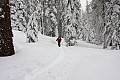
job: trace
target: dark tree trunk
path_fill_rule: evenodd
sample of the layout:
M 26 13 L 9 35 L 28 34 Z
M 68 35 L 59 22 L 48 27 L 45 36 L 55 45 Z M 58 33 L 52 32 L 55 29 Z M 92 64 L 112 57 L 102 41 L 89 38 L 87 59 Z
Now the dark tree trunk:
M 0 0 L 0 7 L 2 10 L 0 16 L 0 56 L 10 56 L 16 53 L 14 51 L 12 38 L 13 37 L 11 25 L 10 17 L 10 13 L 9 0 Z
M 58 35 L 62 37 L 63 37 L 62 32 L 62 23 L 59 17 L 58 22 Z
M 62 24 L 61 17 L 63 9 L 62 8 L 62 2 L 58 1 L 58 5 L 60 6 L 57 6 L 57 16 L 58 28 L 58 35 L 62 37 L 63 37 L 62 32 Z

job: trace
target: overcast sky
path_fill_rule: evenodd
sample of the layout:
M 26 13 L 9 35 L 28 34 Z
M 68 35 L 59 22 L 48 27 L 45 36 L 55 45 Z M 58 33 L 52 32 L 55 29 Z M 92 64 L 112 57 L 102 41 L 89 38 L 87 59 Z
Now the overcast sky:
M 85 10 L 86 4 L 86 0 L 81 0 L 81 4 L 84 11 Z M 93 0 L 88 0 L 88 2 L 92 1 Z

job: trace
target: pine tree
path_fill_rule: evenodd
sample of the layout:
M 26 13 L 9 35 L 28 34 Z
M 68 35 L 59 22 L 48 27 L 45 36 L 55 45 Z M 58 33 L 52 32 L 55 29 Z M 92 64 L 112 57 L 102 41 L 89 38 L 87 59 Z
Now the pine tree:
M 36 24 L 38 24 L 36 20 L 36 10 L 31 16 L 27 25 L 27 42 L 29 43 L 38 41 L 38 25 Z
M 104 23 L 103 16 L 103 12 L 104 14 L 103 9 L 103 2 L 102 4 L 101 0 L 94 0 L 91 2 L 91 6 L 92 10 L 90 13 L 90 17 L 91 15 L 92 17 L 91 23 L 92 22 L 91 28 L 93 28 L 93 33 L 94 37 L 93 38 L 92 43 L 99 45 L 103 43 L 103 34 L 104 28 L 103 21 Z
M 25 5 L 24 7 L 25 3 L 24 0 L 14 0 L 12 1 L 16 4 L 15 5 L 14 7 L 11 7 L 11 21 L 13 29 L 16 29 L 20 31 L 24 31 L 25 33 L 26 29 L 26 25 L 25 14 L 25 8 L 24 10 Z
M 106 6 L 105 19 L 106 21 L 105 32 L 104 36 L 105 34 L 105 41 L 104 45 L 105 43 L 104 48 L 108 46 L 108 44 L 109 46 L 111 42 L 112 46 L 111 48 L 113 49 L 115 49 L 113 48 L 118 49 L 120 37 L 119 39 L 119 30 L 120 24 L 119 26 L 120 22 L 120 17 L 119 19 L 120 15 L 120 9 L 119 11 L 120 5 L 120 1 L 118 0 L 111 0 L 107 2 L 106 1 Z
M 75 40 L 78 38 L 79 32 L 79 31 L 81 28 L 81 22 L 80 24 L 81 20 L 81 5 L 79 0 L 73 1 L 75 0 L 68 0 L 67 5 L 66 3 L 67 7 L 65 8 L 64 19 L 64 24 L 63 22 L 64 26 L 64 34 L 65 40 L 68 44 L 69 46 L 74 45 L 75 45 L 76 40 L 75 42 Z
M 38 29 L 39 25 L 38 27 L 38 22 L 40 18 L 37 17 L 40 11 L 39 8 L 37 11 L 37 7 L 41 7 L 37 5 L 41 4 L 40 3 L 39 0 L 33 1 L 35 0 L 30 0 L 26 1 L 27 6 L 26 7 L 27 15 L 26 19 L 28 19 L 25 21 L 29 22 L 27 24 L 27 42 L 29 43 L 38 41 Z M 29 7 L 29 8 L 28 9 L 28 7 Z M 41 13 L 40 12 L 40 14 L 41 14 Z

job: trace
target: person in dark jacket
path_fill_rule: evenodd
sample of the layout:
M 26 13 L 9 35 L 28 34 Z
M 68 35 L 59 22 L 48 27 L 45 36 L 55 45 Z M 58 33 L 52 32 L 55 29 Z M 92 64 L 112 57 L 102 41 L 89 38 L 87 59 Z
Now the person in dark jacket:
M 60 48 L 61 44 L 60 46 L 61 40 L 62 40 L 60 36 L 55 40 L 58 42 L 58 45 Z

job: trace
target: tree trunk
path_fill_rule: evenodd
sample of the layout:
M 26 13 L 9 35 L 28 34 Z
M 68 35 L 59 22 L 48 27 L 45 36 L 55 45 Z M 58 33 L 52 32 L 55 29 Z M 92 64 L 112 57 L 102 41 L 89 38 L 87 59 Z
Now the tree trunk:
M 61 13 L 59 9 L 57 15 L 58 27 L 58 36 L 61 36 L 62 38 L 62 26 L 61 17 Z M 60 9 L 60 7 L 57 8 Z
M 62 37 L 62 23 L 60 19 L 58 21 L 58 35 Z
M 46 0 L 43 0 L 42 3 L 43 7 L 43 11 L 42 22 L 42 34 L 45 35 L 46 35 L 46 19 L 45 12 L 46 8 L 45 3 L 46 5 Z
M 10 13 L 9 0 L 0 0 L 0 7 L 1 9 L 0 14 L 1 12 L 0 17 L 0 56 L 10 56 L 14 54 L 15 54 L 13 46 L 12 36 L 13 37 L 11 25 L 10 17 Z

